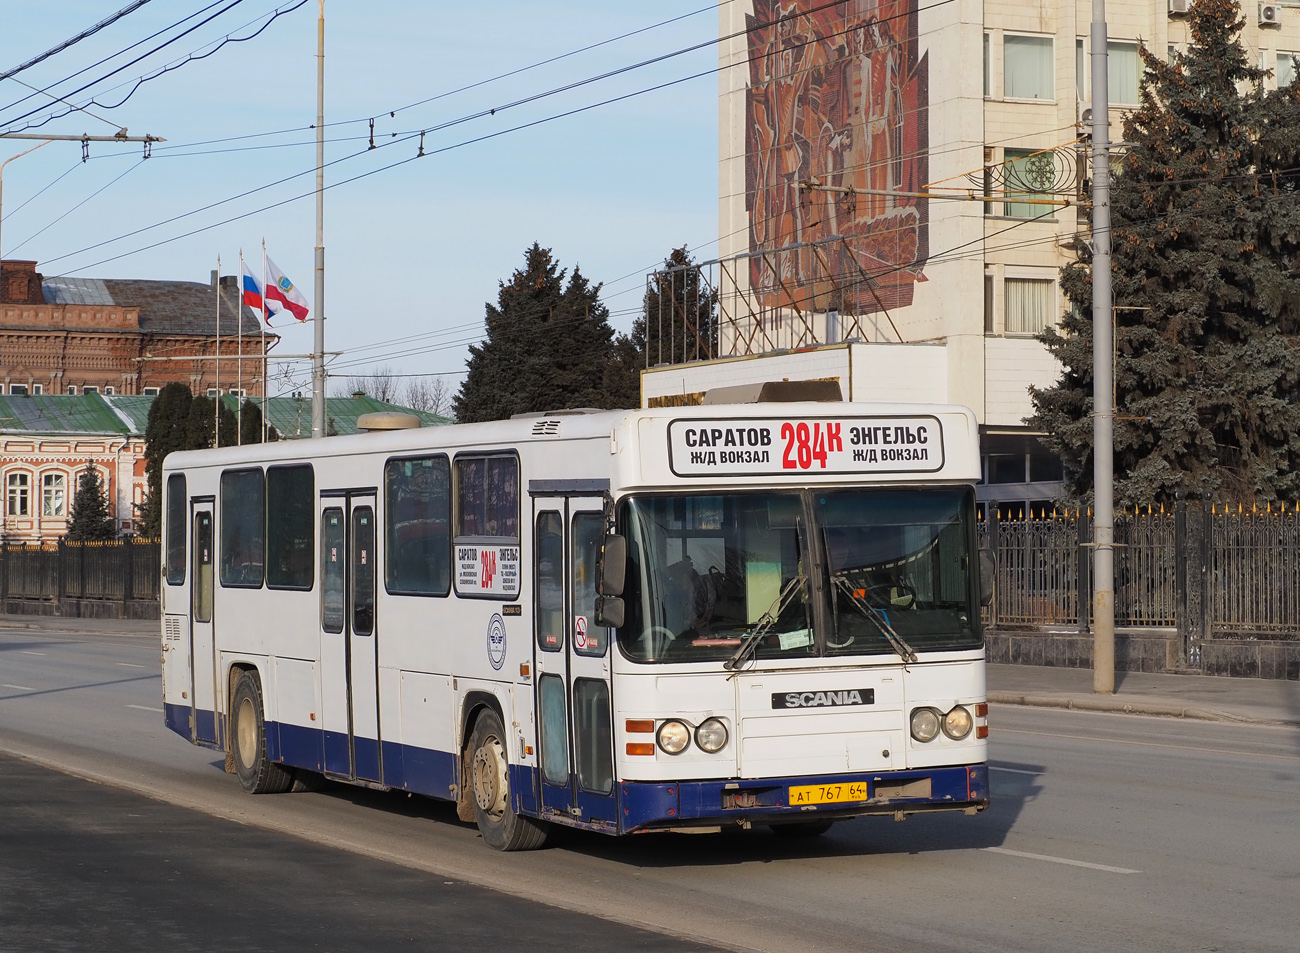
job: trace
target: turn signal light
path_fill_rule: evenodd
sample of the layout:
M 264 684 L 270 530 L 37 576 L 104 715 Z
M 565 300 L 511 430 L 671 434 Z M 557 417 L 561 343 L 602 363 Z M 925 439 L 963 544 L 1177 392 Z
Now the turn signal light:
M 629 742 L 626 746 L 627 755 L 638 756 L 654 756 L 654 743 L 639 743 Z
M 627 733 L 654 733 L 654 721 L 651 719 L 628 719 L 624 722 Z
M 977 717 L 987 717 L 988 713 L 988 703 L 978 703 L 975 707 L 975 713 Z
M 976 735 L 977 739 L 983 739 L 989 736 L 989 727 L 985 725 L 983 726 L 977 726 L 976 731 Z

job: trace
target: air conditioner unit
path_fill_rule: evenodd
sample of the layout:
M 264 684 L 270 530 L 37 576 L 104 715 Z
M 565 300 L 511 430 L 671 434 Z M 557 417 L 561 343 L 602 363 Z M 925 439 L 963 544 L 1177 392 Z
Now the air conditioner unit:
M 1261 27 L 1268 26 L 1279 26 L 1280 22 L 1281 8 L 1279 4 L 1271 3 L 1260 3 L 1258 9 L 1258 23 Z
M 1192 0 L 1168 0 L 1168 14 L 1171 16 L 1185 16 L 1189 14 L 1191 6 Z
M 1084 127 L 1085 132 L 1090 131 L 1093 120 L 1093 114 L 1092 103 L 1089 101 L 1079 101 L 1076 103 L 1077 113 L 1077 124 Z

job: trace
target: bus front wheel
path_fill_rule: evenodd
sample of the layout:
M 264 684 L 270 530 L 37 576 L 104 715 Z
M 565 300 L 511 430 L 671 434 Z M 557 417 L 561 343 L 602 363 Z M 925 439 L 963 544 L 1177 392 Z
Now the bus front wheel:
M 493 848 L 502 851 L 532 850 L 544 845 L 547 835 L 548 824 L 520 815 L 515 811 L 509 784 L 508 758 L 506 752 L 506 736 L 499 716 L 490 709 L 481 712 L 475 723 L 468 748 L 468 779 L 476 823 L 486 843 Z
M 252 794 L 279 793 L 289 790 L 293 781 L 292 773 L 280 765 L 270 761 L 267 752 L 263 700 L 257 672 L 249 671 L 241 675 L 233 695 L 231 743 L 235 771 L 245 792 Z

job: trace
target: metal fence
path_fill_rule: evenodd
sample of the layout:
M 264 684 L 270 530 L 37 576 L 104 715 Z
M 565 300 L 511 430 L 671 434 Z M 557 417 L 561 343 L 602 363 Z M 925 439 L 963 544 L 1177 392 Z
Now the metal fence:
M 1239 507 L 1180 501 L 1177 505 L 1118 512 L 1115 518 L 1115 621 L 1118 626 L 1178 628 L 1195 638 L 1246 637 L 1300 641 L 1300 506 Z M 1001 627 L 1087 627 L 1092 594 L 1090 573 L 1093 518 L 1088 510 L 1056 511 L 1013 520 L 999 519 L 994 512 L 981 524 L 982 536 L 995 552 L 997 570 L 995 602 L 986 612 L 986 622 Z
M 17 602 L 60 603 L 67 600 L 132 603 L 159 601 L 161 553 L 159 540 L 130 538 L 101 541 L 68 541 L 40 544 L 0 543 L 0 599 L 7 606 Z

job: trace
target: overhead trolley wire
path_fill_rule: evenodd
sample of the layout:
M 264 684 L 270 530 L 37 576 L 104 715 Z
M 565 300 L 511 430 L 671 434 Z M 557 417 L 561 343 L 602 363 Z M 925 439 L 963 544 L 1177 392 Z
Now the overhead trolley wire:
M 133 3 L 48 50 L 10 70 L 0 73 L 0 81 L 6 80 L 31 67 L 36 65 L 86 39 L 149 3 L 152 0 L 136 0 Z

